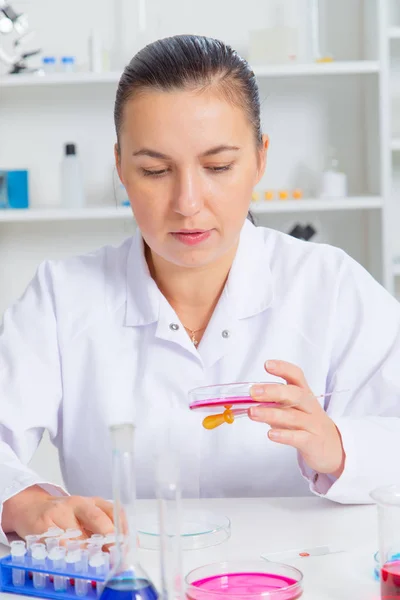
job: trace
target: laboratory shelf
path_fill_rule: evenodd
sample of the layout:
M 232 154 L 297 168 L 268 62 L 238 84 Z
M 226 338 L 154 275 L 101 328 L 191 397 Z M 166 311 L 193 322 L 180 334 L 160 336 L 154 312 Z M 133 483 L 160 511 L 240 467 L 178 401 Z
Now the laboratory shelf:
M 0 223 L 27 222 L 105 220 L 133 219 L 130 207 L 97 206 L 99 207 L 87 207 L 82 209 L 36 208 L 16 210 L 0 210 Z M 383 205 L 382 198 L 378 197 L 360 197 L 358 198 L 284 200 L 268 201 L 261 200 L 251 203 L 250 209 L 254 214 L 271 213 L 335 211 L 346 210 L 365 210 L 380 209 Z
M 391 27 L 389 30 L 389 38 L 392 39 L 400 39 L 400 27 Z
M 380 66 L 378 61 L 344 61 L 342 62 L 319 63 L 258 66 L 254 66 L 254 72 L 258 78 L 279 77 L 332 75 L 355 74 L 371 74 L 379 72 Z M 40 75 L 35 74 L 27 75 L 11 75 L 0 77 L 0 88 L 30 86 L 93 84 L 117 83 L 121 75 L 121 72 L 106 72 L 102 73 L 82 72 L 77 72 L 73 73 L 59 73 Z

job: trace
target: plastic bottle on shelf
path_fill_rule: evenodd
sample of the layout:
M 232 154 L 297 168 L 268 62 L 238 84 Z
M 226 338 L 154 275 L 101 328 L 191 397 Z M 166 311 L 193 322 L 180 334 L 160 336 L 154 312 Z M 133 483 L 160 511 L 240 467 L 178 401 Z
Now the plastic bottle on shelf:
M 43 56 L 42 61 L 43 69 L 46 74 L 50 73 L 54 73 L 56 70 L 56 58 L 53 56 Z
M 71 56 L 65 56 L 61 57 L 61 67 L 63 72 L 73 72 L 77 69 L 76 68 L 75 58 Z
M 61 170 L 61 186 L 62 206 L 65 208 L 83 208 L 85 205 L 85 198 L 81 164 L 76 152 L 76 145 L 72 143 L 65 144 L 65 153 L 62 161 Z
M 327 169 L 322 173 L 321 198 L 342 198 L 347 197 L 348 193 L 347 186 L 347 177 L 345 173 L 340 171 L 339 166 L 339 162 L 336 156 L 335 150 L 331 148 Z

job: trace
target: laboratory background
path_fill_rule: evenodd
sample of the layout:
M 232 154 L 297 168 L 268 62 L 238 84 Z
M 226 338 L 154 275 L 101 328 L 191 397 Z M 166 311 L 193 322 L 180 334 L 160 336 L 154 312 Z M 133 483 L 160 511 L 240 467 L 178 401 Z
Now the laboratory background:
M 125 192 L 114 166 L 114 141 L 113 106 L 117 84 L 123 69 L 138 49 L 157 38 L 182 33 L 198 34 L 221 38 L 249 60 L 258 79 L 262 105 L 263 130 L 271 137 L 266 175 L 254 191 L 251 210 L 258 224 L 274 228 L 309 241 L 332 244 L 342 248 L 369 270 L 392 294 L 400 296 L 400 2 L 392 0 L 201 0 L 0 0 L 0 314 L 22 294 L 40 262 L 86 252 L 107 244 L 117 244 L 133 233 L 135 226 Z M 61 483 L 56 453 L 46 439 L 34 459 L 33 468 L 47 479 Z

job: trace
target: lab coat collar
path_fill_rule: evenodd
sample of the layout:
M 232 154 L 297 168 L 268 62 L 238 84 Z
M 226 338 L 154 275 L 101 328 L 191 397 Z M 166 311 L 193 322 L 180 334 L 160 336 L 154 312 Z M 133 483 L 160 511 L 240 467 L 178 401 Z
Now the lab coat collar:
M 238 249 L 224 290 L 221 299 L 225 309 L 235 318 L 245 318 L 258 314 L 270 306 L 273 298 L 273 287 L 272 276 L 269 266 L 270 257 L 268 255 L 266 243 L 264 236 L 267 230 L 259 229 L 246 220 L 241 232 Z M 159 318 L 161 294 L 149 271 L 144 254 L 144 243 L 139 228 L 133 238 L 127 262 L 127 289 L 126 326 L 139 326 L 157 322 Z

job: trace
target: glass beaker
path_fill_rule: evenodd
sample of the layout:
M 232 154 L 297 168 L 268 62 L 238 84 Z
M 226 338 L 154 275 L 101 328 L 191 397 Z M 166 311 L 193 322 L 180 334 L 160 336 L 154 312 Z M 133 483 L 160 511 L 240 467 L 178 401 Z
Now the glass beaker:
M 379 541 L 380 572 L 381 588 L 381 596 L 382 600 L 400 598 L 400 485 L 392 485 L 378 488 L 371 493 L 372 499 L 376 502 L 378 511 Z
M 101 600 L 157 600 L 159 596 L 151 581 L 141 567 L 137 558 L 137 550 L 135 521 L 137 513 L 135 506 L 136 495 L 135 484 L 134 454 L 133 450 L 134 444 L 134 426 L 130 424 L 123 424 L 110 427 L 113 452 L 113 463 L 112 467 L 113 479 L 114 522 L 116 542 L 115 565 L 108 578 L 101 596 Z

